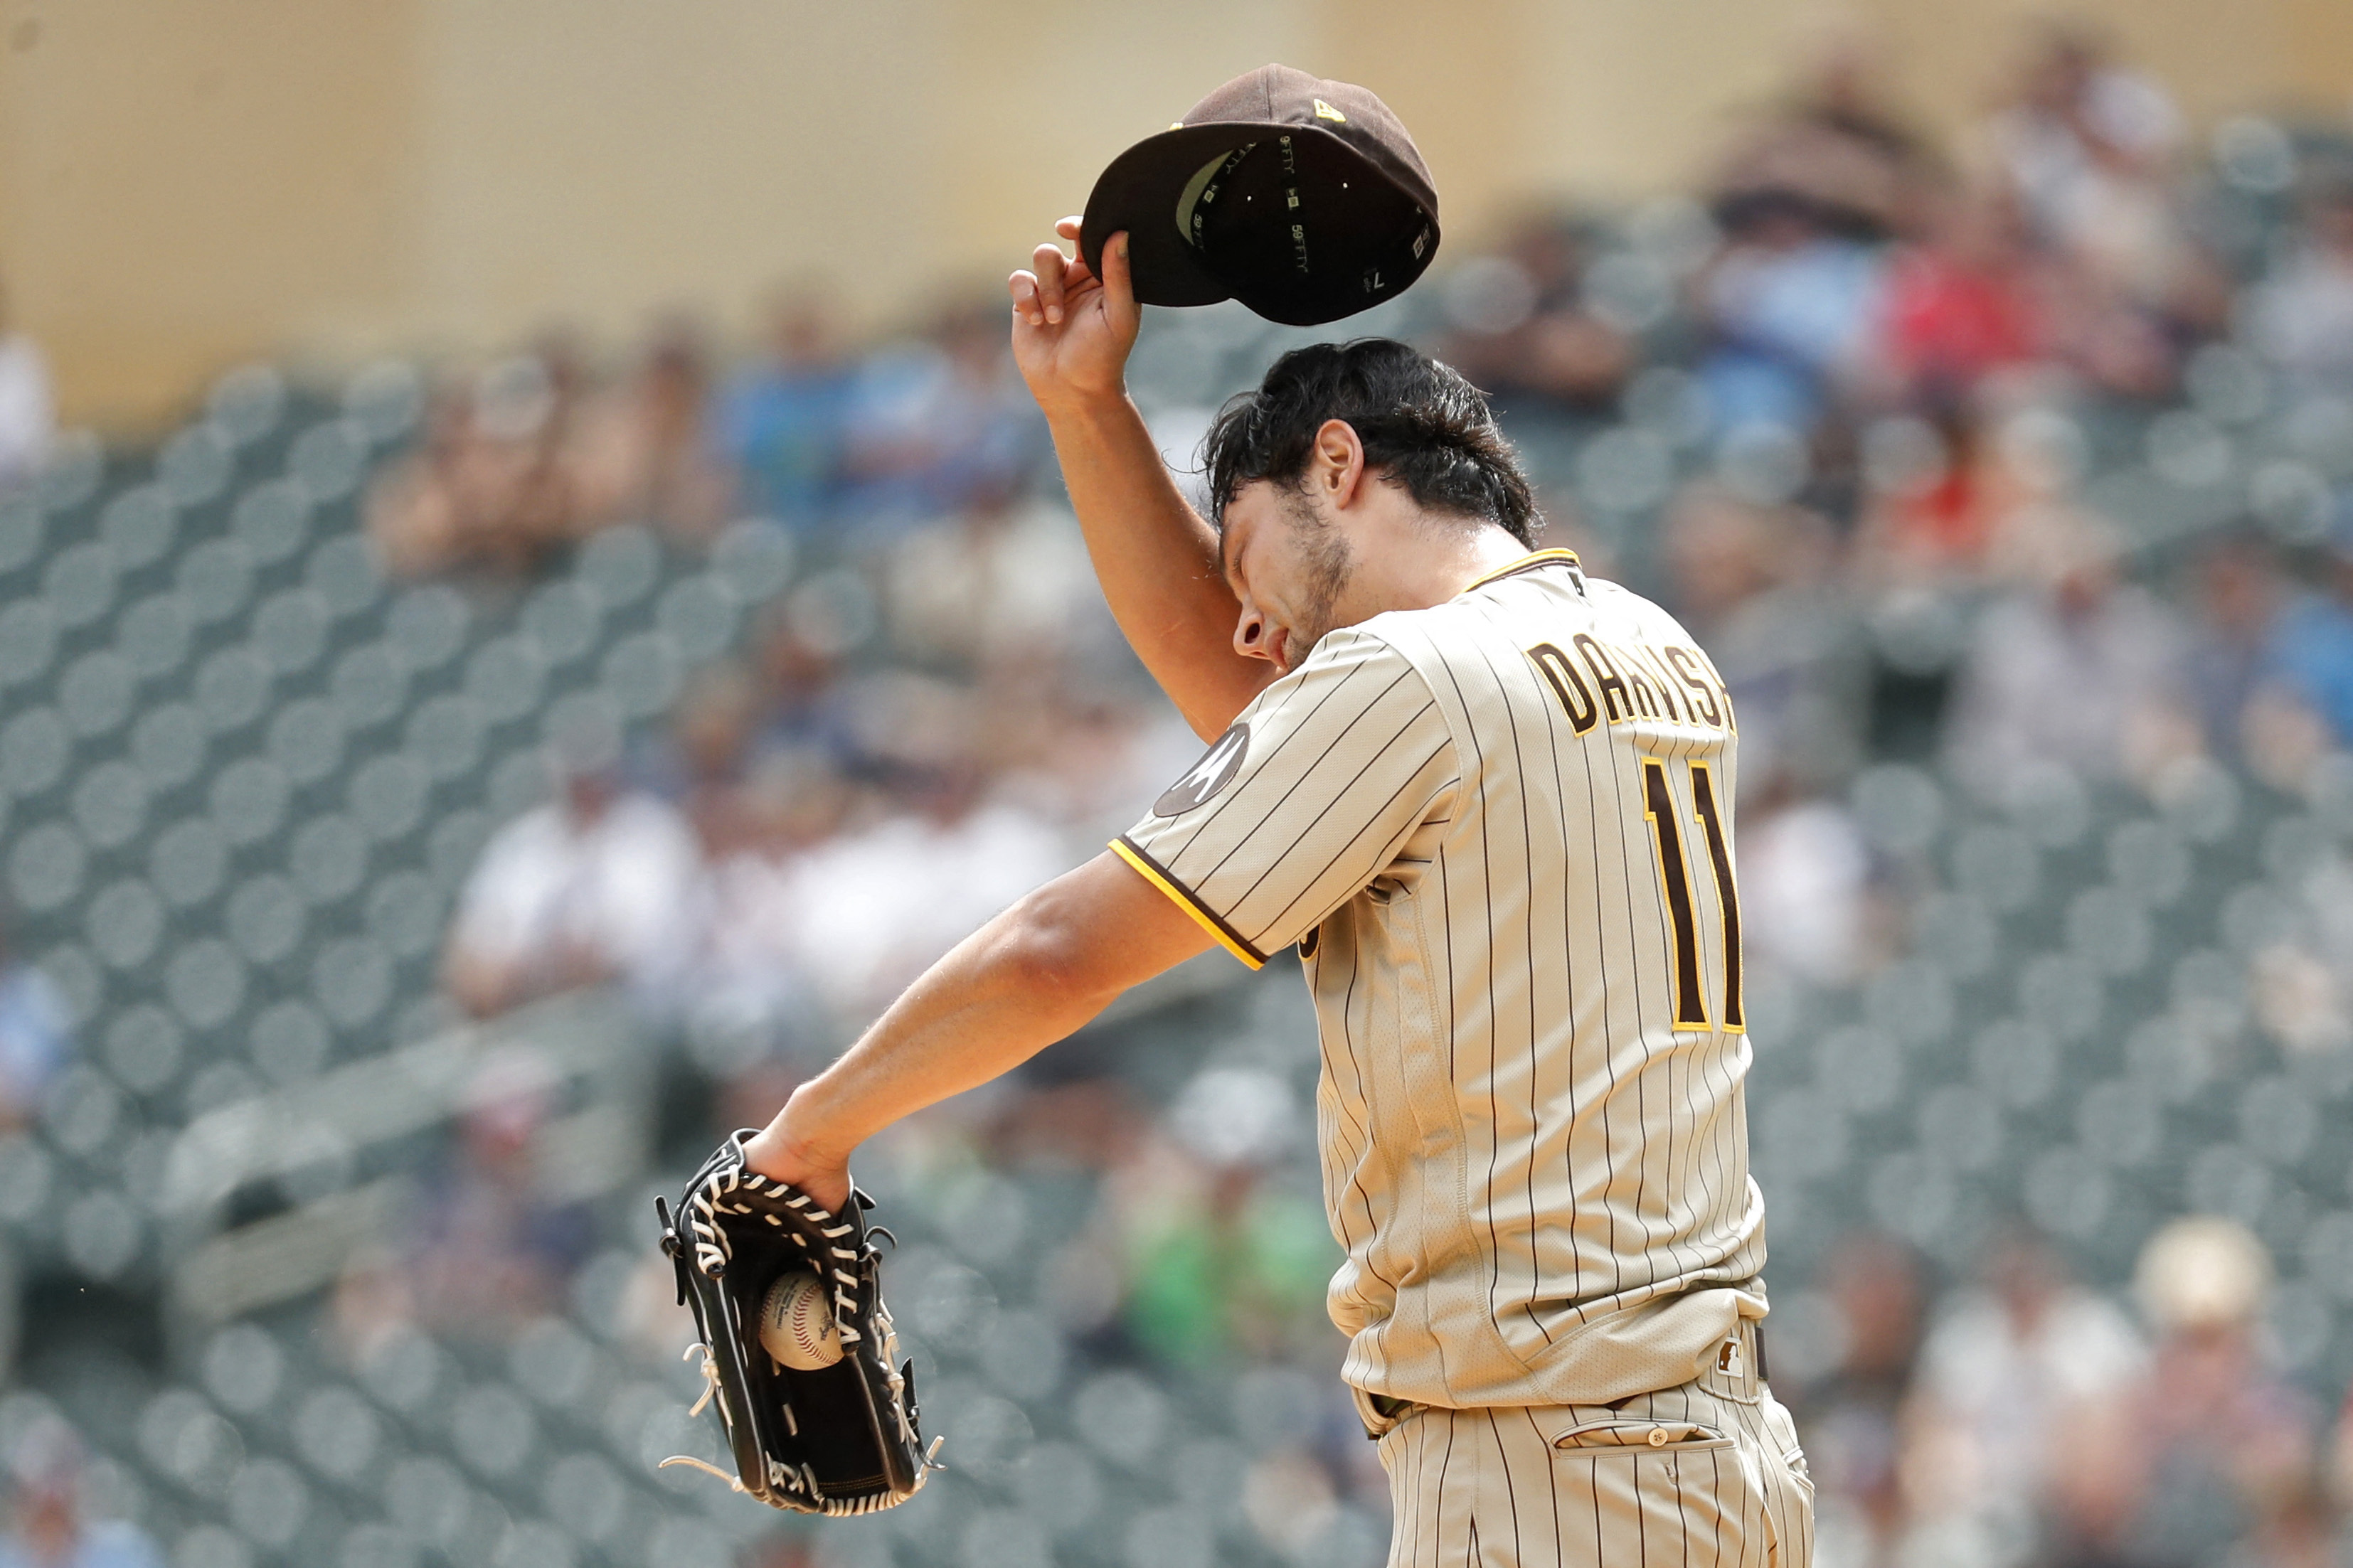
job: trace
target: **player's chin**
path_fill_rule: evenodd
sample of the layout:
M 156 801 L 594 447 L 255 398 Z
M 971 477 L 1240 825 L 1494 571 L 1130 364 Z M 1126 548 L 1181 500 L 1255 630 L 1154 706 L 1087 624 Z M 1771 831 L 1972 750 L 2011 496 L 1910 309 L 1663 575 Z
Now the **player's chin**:
M 1281 668 L 1286 676 L 1308 661 L 1326 633 L 1323 631 L 1287 633 L 1282 650 Z

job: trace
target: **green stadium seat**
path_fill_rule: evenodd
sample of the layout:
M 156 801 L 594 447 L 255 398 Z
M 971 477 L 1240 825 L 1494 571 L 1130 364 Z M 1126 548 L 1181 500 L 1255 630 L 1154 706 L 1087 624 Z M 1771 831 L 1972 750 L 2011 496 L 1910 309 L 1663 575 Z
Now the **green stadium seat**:
M 287 476 L 297 481 L 314 503 L 334 501 L 351 494 L 360 482 L 369 454 L 369 439 L 358 426 L 339 418 L 317 423 L 295 437 L 286 458 Z
M 598 674 L 600 694 L 615 711 L 630 721 L 647 719 L 665 710 L 675 700 L 683 679 L 683 661 L 675 645 L 664 634 L 642 632 L 626 637 L 613 645 L 601 662 Z
M 128 754 L 145 778 L 152 792 L 164 793 L 193 779 L 204 762 L 208 726 L 203 713 L 187 703 L 173 701 L 145 710 L 132 724 Z
M 254 560 L 239 541 L 222 538 L 199 543 L 179 558 L 174 570 L 174 581 L 195 624 L 201 626 L 224 619 L 243 610 L 251 596 Z
M 623 608 L 642 599 L 655 585 L 662 571 L 661 548 L 650 531 L 638 524 L 608 528 L 593 536 L 580 549 L 575 571 L 575 580 L 596 594 L 608 611 Z
M 116 599 L 121 565 L 111 548 L 101 542 L 90 541 L 68 546 L 49 558 L 42 575 L 41 595 L 58 626 L 69 629 L 87 626 L 111 611 Z
M 368 870 L 369 837 L 350 818 L 339 812 L 313 816 L 294 831 L 290 840 L 287 862 L 290 874 L 306 900 L 315 907 L 340 903 L 360 889 Z
M 406 589 L 391 603 L 385 616 L 385 636 L 412 671 L 423 672 L 438 668 L 455 656 L 468 640 L 472 617 L 463 598 L 447 584 L 436 584 Z
M 100 1057 L 112 1078 L 137 1095 L 154 1095 L 169 1088 L 178 1079 L 186 1058 L 186 1033 L 171 1013 L 152 1003 L 141 1003 L 120 1011 L 106 1027 Z
M 156 456 L 156 500 L 164 504 L 153 509 L 166 525 L 157 535 L 152 554 L 160 554 L 169 536 L 170 507 L 195 507 L 217 498 L 229 486 L 236 466 L 234 437 L 207 420 L 182 427 L 164 442 Z M 101 521 L 127 500 L 142 495 L 142 490 L 132 490 L 111 503 Z
M 316 1008 L 300 998 L 286 998 L 271 1003 L 256 1016 L 248 1043 L 248 1053 L 255 1067 L 273 1084 L 283 1085 L 302 1081 L 315 1076 L 326 1062 L 332 1046 L 331 1027 Z
M 125 878 L 111 882 L 93 895 L 87 905 L 84 931 L 91 948 L 109 967 L 121 972 L 142 969 L 155 954 L 164 933 L 165 908 L 150 885 L 140 878 Z
M 207 395 L 206 405 L 211 425 L 238 447 L 249 444 L 273 433 L 285 415 L 289 399 L 285 379 L 275 367 L 265 363 L 250 363 L 232 368 L 216 379 Z
M 359 427 L 372 443 L 380 446 L 399 440 L 412 431 L 424 408 L 424 381 L 416 368 L 403 362 L 389 360 L 374 363 L 356 373 L 346 384 L 341 399 L 343 415 Z
M 179 521 L 178 508 L 209 497 L 186 495 L 170 484 L 151 484 L 132 489 L 115 495 L 100 510 L 99 535 L 123 571 L 136 570 L 164 557 L 172 549 Z
M 231 534 L 255 565 L 268 565 L 286 558 L 299 549 L 311 531 L 312 500 L 300 484 L 282 479 L 263 482 L 242 493 L 232 510 Z
M 538 705 L 546 682 L 545 661 L 533 640 L 524 636 L 503 635 L 480 645 L 468 659 L 463 686 L 468 696 L 475 702 L 487 724 L 497 725 L 522 716 Z

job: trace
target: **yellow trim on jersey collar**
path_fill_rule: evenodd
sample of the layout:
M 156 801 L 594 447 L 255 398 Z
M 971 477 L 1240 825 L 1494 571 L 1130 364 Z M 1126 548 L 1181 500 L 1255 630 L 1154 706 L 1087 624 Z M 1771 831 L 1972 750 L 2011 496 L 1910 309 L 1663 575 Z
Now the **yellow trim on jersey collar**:
M 1147 855 L 1123 837 L 1112 840 L 1107 847 L 1193 919 L 1231 953 L 1252 970 L 1261 969 L 1268 961 L 1227 923 Z
M 1462 591 L 1466 593 L 1518 573 L 1554 563 L 1564 563 L 1573 566 L 1580 564 L 1575 551 L 1565 548 L 1550 548 L 1525 555 L 1472 582 Z

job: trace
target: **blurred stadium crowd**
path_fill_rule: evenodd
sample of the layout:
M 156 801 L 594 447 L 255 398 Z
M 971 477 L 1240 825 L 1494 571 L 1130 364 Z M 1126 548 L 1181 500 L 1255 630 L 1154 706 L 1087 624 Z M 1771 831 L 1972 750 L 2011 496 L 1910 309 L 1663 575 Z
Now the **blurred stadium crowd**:
M 643 1564 L 1368 1564 L 1384 1549 L 1386 1488 L 1337 1384 L 1312 1135 L 1314 1030 L 1300 986 L 1208 954 L 1001 1084 L 893 1132 L 860 1166 L 908 1242 L 889 1275 L 950 1468 L 914 1506 L 849 1527 L 801 1531 L 655 1459 L 713 1448 L 645 1208 L 727 1127 L 757 1122 L 928 962 L 1006 902 L 1101 847 L 1197 750 L 1109 624 L 990 298 L 860 344 L 807 282 L 739 359 L 670 321 L 610 374 L 566 334 L 462 370 L 378 364 L 332 393 L 247 366 L 152 450 L 53 431 L 37 348 L 0 335 L 0 1448 L 13 1504 L 0 1568 Z M 2164 89 L 2079 33 L 2050 30 L 1963 145 L 1915 132 L 1861 47 L 1834 49 L 1742 129 L 1701 193 L 1613 213 L 1542 211 L 1354 329 L 1416 340 L 1491 388 L 1564 542 L 1682 616 L 1735 689 L 1744 731 L 1739 858 L 1752 978 L 1751 1144 L 1773 1217 L 1771 1370 L 1813 1459 L 1824 1568 L 2321 1568 L 2353 1544 L 2353 125 L 2235 118 L 2194 139 Z M 1302 336 L 1223 307 L 1149 319 L 1131 385 L 1180 473 L 1214 406 Z

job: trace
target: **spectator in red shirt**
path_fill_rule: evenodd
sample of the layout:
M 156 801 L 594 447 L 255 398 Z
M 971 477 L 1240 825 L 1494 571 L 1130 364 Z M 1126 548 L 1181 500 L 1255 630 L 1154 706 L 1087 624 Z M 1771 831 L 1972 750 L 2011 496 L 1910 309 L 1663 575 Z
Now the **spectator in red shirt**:
M 2044 353 L 2045 335 L 2018 216 L 2013 203 L 1991 195 L 1953 190 L 1932 205 L 1922 242 L 1900 250 L 1888 273 L 1882 344 L 1885 365 L 1900 401 L 1914 406 L 1935 406 L 1974 392 L 1989 376 L 2031 363 Z

